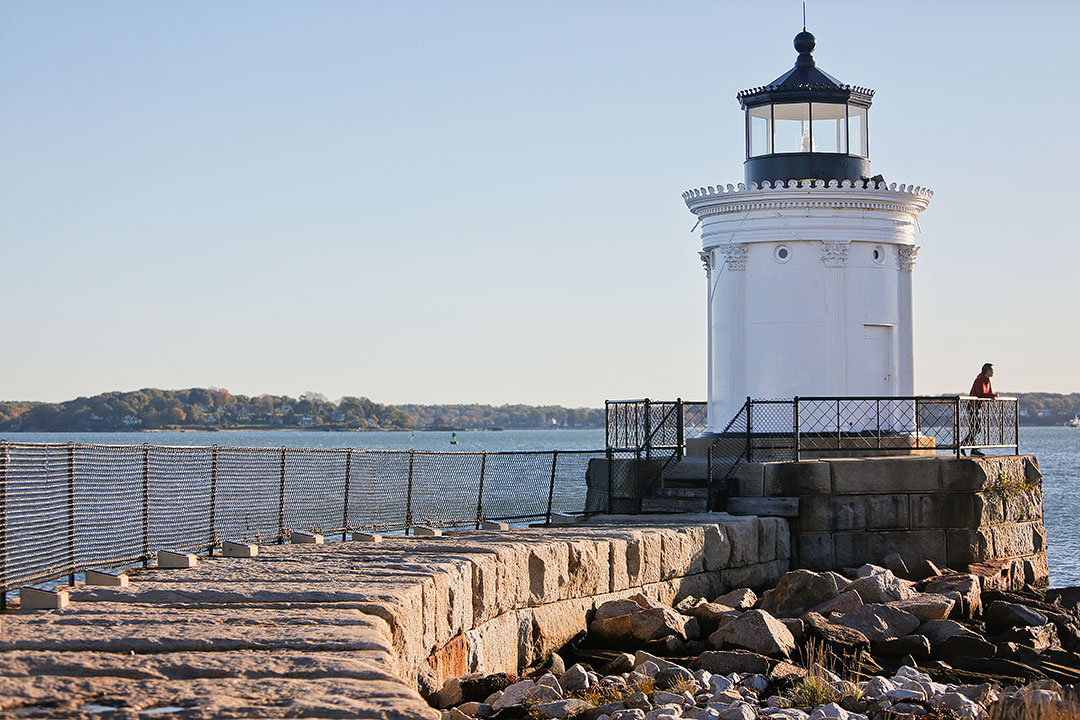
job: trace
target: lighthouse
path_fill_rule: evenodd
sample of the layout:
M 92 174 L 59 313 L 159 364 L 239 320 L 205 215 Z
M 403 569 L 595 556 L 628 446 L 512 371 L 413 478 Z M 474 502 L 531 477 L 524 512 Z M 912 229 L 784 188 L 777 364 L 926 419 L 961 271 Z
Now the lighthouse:
M 816 66 L 814 36 L 804 29 L 793 40 L 798 55 L 793 68 L 767 85 L 739 92 L 737 98 L 745 115 L 745 182 L 690 190 L 682 196 L 700 224 L 702 260 L 707 274 L 708 342 L 708 433 L 721 433 L 749 396 L 755 399 L 819 396 L 897 397 L 914 395 L 912 274 L 919 248 L 915 243 L 919 214 L 927 207 L 933 192 L 921 187 L 887 182 L 870 168 L 869 112 L 874 91 L 842 83 Z

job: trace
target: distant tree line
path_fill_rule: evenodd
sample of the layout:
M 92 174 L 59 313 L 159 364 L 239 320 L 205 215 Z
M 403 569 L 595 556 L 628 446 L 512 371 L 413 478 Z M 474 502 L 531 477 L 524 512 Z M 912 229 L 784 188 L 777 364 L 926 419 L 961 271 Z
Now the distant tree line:
M 344 396 L 335 402 L 318 393 L 308 392 L 295 398 L 265 394 L 253 397 L 232 394 L 219 388 L 198 388 L 183 390 L 162 390 L 149 388 L 131 392 L 113 392 L 56 403 L 0 402 L 0 431 L 103 431 L 184 428 L 270 429 L 276 428 L 351 429 L 408 429 L 439 428 L 472 429 L 561 427 L 603 427 L 603 410 L 581 408 L 569 409 L 556 406 L 535 407 L 523 405 L 447 405 L 443 406 L 409 405 L 395 406 L 376 403 L 365 397 Z

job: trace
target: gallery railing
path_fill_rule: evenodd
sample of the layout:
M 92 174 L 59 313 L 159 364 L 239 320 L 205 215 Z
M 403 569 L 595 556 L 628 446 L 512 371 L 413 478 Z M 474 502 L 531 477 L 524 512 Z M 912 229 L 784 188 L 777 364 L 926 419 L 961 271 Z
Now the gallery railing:
M 586 472 L 590 459 L 605 457 L 605 451 L 454 452 L 214 447 L 112 446 L 81 444 L 32 444 L 0 442 L 0 610 L 7 591 L 25 584 L 54 580 L 89 569 L 147 563 L 158 550 L 213 552 L 225 540 L 271 543 L 286 542 L 294 531 L 347 535 L 351 531 L 409 532 L 418 524 L 447 528 L 480 527 L 484 520 L 513 522 L 550 521 L 553 514 L 587 514 L 608 509 L 587 506 Z M 608 499 L 598 494 L 591 502 L 602 506 Z
M 641 451 L 649 460 L 655 452 L 672 451 L 680 458 L 685 454 L 686 439 L 698 436 L 707 426 L 707 404 L 703 402 L 671 401 L 642 400 L 605 401 L 606 448 L 617 451 Z

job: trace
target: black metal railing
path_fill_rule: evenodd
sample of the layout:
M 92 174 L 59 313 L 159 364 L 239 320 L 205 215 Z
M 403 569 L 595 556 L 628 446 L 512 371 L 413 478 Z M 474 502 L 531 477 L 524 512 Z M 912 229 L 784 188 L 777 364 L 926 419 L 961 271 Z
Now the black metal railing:
M 7 591 L 22 585 L 50 581 L 90 569 L 147 563 L 158 549 L 213 552 L 225 540 L 284 543 L 295 530 L 346 536 L 350 531 L 409 532 L 418 524 L 447 528 L 480 527 L 484 520 L 513 522 L 550 521 L 553 514 L 585 514 L 604 511 L 609 500 L 601 494 L 588 500 L 585 474 L 590 460 L 605 457 L 605 451 L 456 452 L 214 447 L 112 446 L 84 444 L 35 444 L 0 442 L 0 610 Z
M 988 449 L 1019 451 L 1019 407 L 1015 397 L 979 398 L 965 396 L 842 397 L 835 396 L 766 400 L 749 398 L 723 430 L 715 435 L 706 452 L 710 507 L 721 508 L 730 480 L 742 462 L 797 461 L 809 456 L 910 452 L 963 454 Z M 647 400 L 606 402 L 608 457 L 635 458 L 638 463 L 622 467 L 626 485 L 643 499 L 662 478 L 668 466 L 682 458 L 686 439 L 704 429 L 704 403 L 659 402 Z M 684 408 L 692 405 L 701 422 L 686 423 Z M 693 425 L 693 434 L 686 429 Z

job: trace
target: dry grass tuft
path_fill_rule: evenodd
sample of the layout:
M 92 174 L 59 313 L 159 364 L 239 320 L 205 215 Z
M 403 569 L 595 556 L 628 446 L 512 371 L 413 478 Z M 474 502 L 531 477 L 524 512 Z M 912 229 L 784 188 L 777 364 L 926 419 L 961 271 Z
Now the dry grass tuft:
M 1015 700 L 1000 701 L 990 706 L 989 711 L 989 720 L 1080 720 L 1080 701 L 1074 696 L 1061 699 L 1060 695 L 1052 698 L 1029 695 L 1021 700 Z
M 825 674 L 826 669 L 833 664 L 832 656 L 827 651 L 823 643 L 811 640 L 807 645 L 804 659 L 806 664 L 807 675 L 797 682 L 788 698 L 793 705 L 800 708 L 814 708 L 818 706 L 838 701 L 840 697 L 832 688 Z

